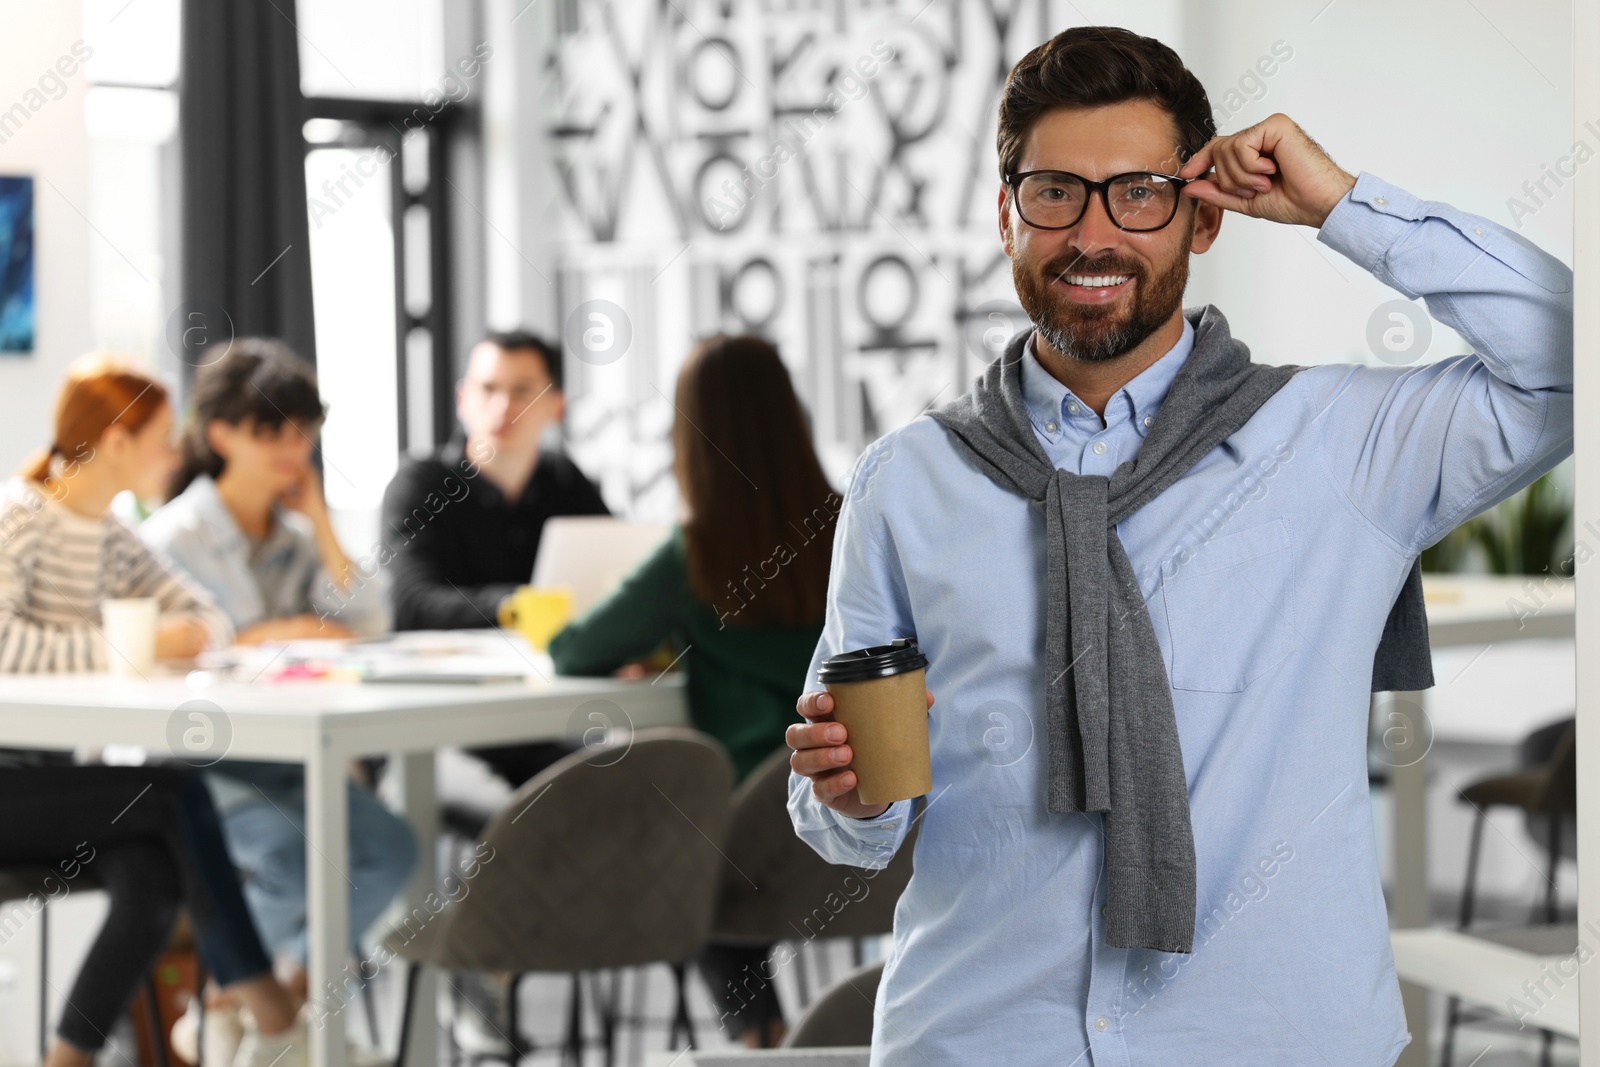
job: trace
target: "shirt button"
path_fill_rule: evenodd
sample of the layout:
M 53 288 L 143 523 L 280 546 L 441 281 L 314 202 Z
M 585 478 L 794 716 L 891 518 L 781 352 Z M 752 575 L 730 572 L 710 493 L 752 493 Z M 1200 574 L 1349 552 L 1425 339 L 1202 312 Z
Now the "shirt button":
M 1153 416 L 1146 415 L 1142 421 L 1144 426 L 1149 429 L 1153 424 Z
M 1484 235 L 1484 230 L 1480 227 L 1474 227 L 1473 231 L 1475 235 L 1480 236 L 1480 237 Z
M 1078 414 L 1081 409 L 1079 404 L 1075 402 L 1070 402 L 1068 405 L 1068 411 L 1072 414 Z
M 1058 428 L 1058 424 L 1054 421 L 1047 422 L 1045 427 L 1047 432 L 1052 433 L 1056 432 Z
M 1098 455 L 1104 455 L 1107 449 L 1104 441 L 1096 441 L 1093 446 L 1094 453 Z
M 1387 200 L 1385 196 L 1379 195 L 1374 198 L 1373 203 L 1377 206 L 1383 206 L 1387 204 Z
M 1104 1016 L 1098 1016 L 1095 1021 L 1095 1026 L 1097 1031 L 1104 1032 L 1108 1029 L 1109 1024 L 1108 1019 Z

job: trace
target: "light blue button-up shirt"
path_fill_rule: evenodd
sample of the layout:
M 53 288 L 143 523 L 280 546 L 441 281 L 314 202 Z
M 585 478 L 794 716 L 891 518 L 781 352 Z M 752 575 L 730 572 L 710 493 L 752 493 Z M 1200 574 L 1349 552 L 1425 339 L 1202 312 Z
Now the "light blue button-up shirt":
M 313 614 L 345 625 L 358 636 L 374 636 L 388 630 L 388 619 L 377 583 L 358 576 L 342 594 L 323 567 L 309 519 L 281 505 L 274 505 L 272 527 L 264 541 L 253 545 L 222 500 L 213 479 L 203 473 L 138 527 L 146 544 L 179 566 L 208 590 L 239 630 L 266 620 Z
M 789 807 L 798 834 L 830 861 L 881 868 L 916 819 L 915 873 L 896 910 L 894 938 L 877 1001 L 873 1067 L 1192 1064 L 1386 1066 L 1408 1040 L 1392 959 L 1367 784 L 1368 703 L 1374 652 L 1388 612 L 1417 554 L 1458 524 L 1523 487 L 1572 452 L 1571 270 L 1513 231 L 1363 174 L 1317 236 L 1458 331 L 1477 352 L 1417 366 L 1326 365 L 1301 372 L 1173 486 L 1116 528 L 1140 579 L 1169 677 L 1188 784 L 1197 859 L 1197 931 L 1192 955 L 1108 947 L 1102 913 L 1107 891 L 1100 815 L 1048 813 L 1043 660 L 1046 536 L 1036 508 L 977 471 L 926 414 L 877 440 L 858 460 L 836 532 L 826 625 L 803 688 L 814 691 L 823 657 L 913 634 L 930 659 L 933 791 L 868 820 L 848 819 L 817 803 L 806 779 L 791 774 Z M 1026 354 L 1026 402 L 1041 443 L 1059 468 L 1104 476 L 1135 455 L 1194 336 L 1189 326 L 1177 346 L 1110 399 L 1105 423 Z M 1257 353 L 1266 362 L 1305 362 L 1306 352 Z

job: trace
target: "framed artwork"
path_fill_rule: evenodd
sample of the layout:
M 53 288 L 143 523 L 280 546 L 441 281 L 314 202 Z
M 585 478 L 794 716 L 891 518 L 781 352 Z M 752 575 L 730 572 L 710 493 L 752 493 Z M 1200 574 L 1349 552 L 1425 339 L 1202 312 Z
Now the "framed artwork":
M 35 315 L 34 272 L 34 180 L 30 177 L 0 176 L 0 354 L 31 353 L 34 347 Z

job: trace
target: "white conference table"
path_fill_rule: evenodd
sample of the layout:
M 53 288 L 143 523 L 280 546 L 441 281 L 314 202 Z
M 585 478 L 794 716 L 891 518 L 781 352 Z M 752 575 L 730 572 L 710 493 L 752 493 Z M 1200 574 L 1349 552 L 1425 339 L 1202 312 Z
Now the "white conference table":
M 1424 584 L 1431 646 L 1436 649 L 1477 646 L 1488 646 L 1520 640 L 1574 636 L 1576 599 L 1572 582 L 1534 579 L 1536 595 L 1529 595 L 1526 576 L 1425 575 Z M 1393 871 L 1392 925 L 1397 930 L 1426 928 L 1430 921 L 1427 861 L 1427 752 L 1434 736 L 1425 692 L 1374 695 L 1375 726 L 1385 739 L 1391 770 L 1393 805 Z M 1403 936 L 1404 951 L 1396 954 L 1408 1026 L 1413 1037 L 1395 1067 L 1425 1067 L 1429 1062 L 1428 977 L 1433 971 L 1428 962 L 1434 941 Z M 1525 614 L 1513 602 L 1532 609 Z
M 340 978 L 349 960 L 346 766 L 355 757 L 392 753 L 400 773 L 404 812 L 423 844 L 407 899 L 417 905 L 436 887 L 437 814 L 433 755 L 436 749 L 585 737 L 596 742 L 596 728 L 621 731 L 687 723 L 680 675 L 649 681 L 532 676 L 525 682 L 463 683 L 370 683 L 315 680 L 265 683 L 219 682 L 196 687 L 182 674 L 131 680 L 100 675 L 9 676 L 0 683 L 0 745 L 60 749 L 117 744 L 141 746 L 155 754 L 217 753 L 225 739 L 228 757 L 302 763 L 306 771 L 309 976 L 311 995 L 334 988 L 348 1001 L 351 986 Z M 418 984 L 408 1067 L 434 1064 L 438 1045 L 431 975 Z M 337 1025 L 311 1026 L 313 1067 L 345 1067 L 343 1013 Z M 184 730 L 202 730 L 187 745 Z M 214 748 L 202 743 L 209 728 Z

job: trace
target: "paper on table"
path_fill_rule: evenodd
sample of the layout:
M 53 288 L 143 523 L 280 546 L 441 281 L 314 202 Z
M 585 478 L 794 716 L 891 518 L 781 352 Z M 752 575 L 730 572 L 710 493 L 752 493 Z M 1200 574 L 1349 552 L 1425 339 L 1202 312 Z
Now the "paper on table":
M 410 631 L 375 640 L 341 640 L 313 639 L 238 647 L 204 655 L 200 667 L 228 671 L 235 679 L 269 681 L 301 680 L 321 674 L 326 677 L 374 681 L 463 682 L 510 680 L 554 675 L 549 656 L 534 651 L 521 634 L 500 630 L 459 630 L 455 631 Z

